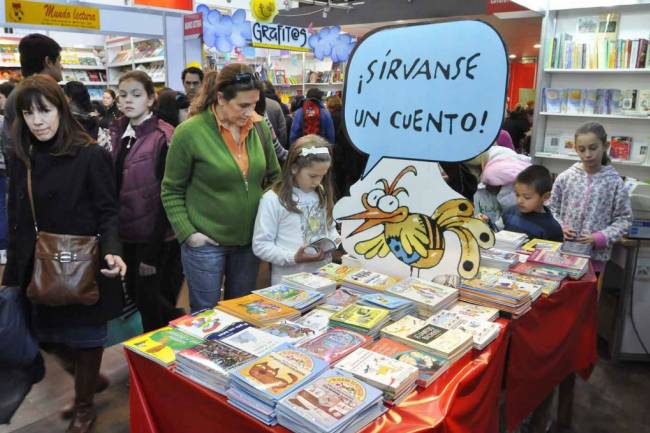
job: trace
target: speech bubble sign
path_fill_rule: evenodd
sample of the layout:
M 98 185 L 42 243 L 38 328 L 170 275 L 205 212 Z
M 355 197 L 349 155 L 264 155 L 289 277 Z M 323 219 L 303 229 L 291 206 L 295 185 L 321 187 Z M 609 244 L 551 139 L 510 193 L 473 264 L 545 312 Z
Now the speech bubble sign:
M 345 124 L 350 141 L 362 152 L 369 154 L 366 174 L 384 157 L 432 161 L 462 161 L 470 159 L 486 150 L 496 139 L 503 120 L 508 73 L 507 51 L 500 35 L 487 23 L 475 20 L 390 27 L 377 30 L 365 38 L 354 50 L 346 72 L 344 99 Z

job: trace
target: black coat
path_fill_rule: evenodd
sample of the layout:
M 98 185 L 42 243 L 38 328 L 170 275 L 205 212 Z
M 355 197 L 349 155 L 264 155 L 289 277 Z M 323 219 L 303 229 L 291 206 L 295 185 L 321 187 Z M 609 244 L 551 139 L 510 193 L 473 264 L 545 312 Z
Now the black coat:
M 32 178 L 36 217 L 39 229 L 50 233 L 77 235 L 100 235 L 100 265 L 105 268 L 104 254 L 122 254 L 118 234 L 118 204 L 112 160 L 108 152 L 97 146 L 75 147 L 72 155 L 53 156 L 43 142 L 41 148 L 35 147 L 32 158 Z M 27 287 L 30 281 L 33 268 L 33 258 L 36 236 L 27 189 L 27 170 L 23 162 L 17 158 L 12 158 L 12 176 L 9 183 L 8 202 L 9 244 L 3 280 L 4 285 Z M 100 292 L 100 300 L 93 306 L 74 305 L 59 307 L 36 306 L 39 325 L 100 324 L 120 314 L 122 302 L 121 278 L 109 279 L 102 276 L 97 269 L 97 276 Z

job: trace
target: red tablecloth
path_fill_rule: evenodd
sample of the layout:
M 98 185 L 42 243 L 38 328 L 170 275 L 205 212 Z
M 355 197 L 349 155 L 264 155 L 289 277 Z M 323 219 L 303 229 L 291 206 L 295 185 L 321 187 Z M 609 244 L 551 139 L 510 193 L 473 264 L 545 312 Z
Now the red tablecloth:
M 474 351 L 456 364 L 425 390 L 413 393 L 409 398 L 367 427 L 363 432 L 412 432 L 459 433 L 464 432 L 497 433 L 499 421 L 499 403 L 509 331 L 507 321 L 499 320 L 504 326 L 498 338 L 481 352 Z M 130 383 L 131 433 L 170 433 L 230 431 L 239 433 L 256 432 L 287 432 L 283 427 L 269 427 L 229 405 L 225 398 L 167 370 L 161 366 L 132 352 L 126 351 L 130 372 Z
M 576 281 L 568 280 L 562 283 L 561 287 L 549 297 L 540 297 L 534 304 L 532 310 L 522 317 L 511 322 L 511 338 L 506 373 L 506 422 L 508 431 L 514 430 L 549 394 L 570 373 L 579 372 L 586 380 L 597 360 L 596 343 L 597 321 L 597 279 L 591 270 L 583 279 Z

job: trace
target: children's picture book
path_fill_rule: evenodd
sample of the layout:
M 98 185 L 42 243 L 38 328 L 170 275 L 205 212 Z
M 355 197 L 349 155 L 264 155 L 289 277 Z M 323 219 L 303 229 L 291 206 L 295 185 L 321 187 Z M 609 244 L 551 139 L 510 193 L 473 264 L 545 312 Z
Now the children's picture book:
M 376 291 L 382 291 L 395 284 L 399 280 L 393 277 L 364 269 L 363 269 L 350 273 L 344 278 L 343 282 L 355 288 L 369 289 Z
M 336 364 L 336 368 L 347 372 L 381 389 L 391 391 L 391 393 L 395 393 L 410 383 L 414 383 L 417 379 L 419 372 L 417 367 L 384 355 L 363 348 L 359 348 Z
M 537 238 L 533 238 L 523 245 L 521 246 L 522 250 L 529 252 L 533 252 L 534 250 L 539 249 L 551 251 L 558 251 L 563 243 L 559 242 L 551 241 Z
M 510 270 L 512 272 L 535 277 L 543 278 L 559 282 L 566 278 L 568 275 L 568 271 L 558 268 L 554 268 L 536 265 L 531 263 L 518 263 L 511 267 Z
M 266 298 L 296 309 L 300 309 L 313 304 L 323 297 L 322 293 L 316 291 L 296 288 L 281 284 L 277 284 L 266 288 L 252 291 L 254 293 Z
M 341 311 L 334 314 L 330 317 L 330 322 L 336 324 L 343 324 L 368 330 L 372 329 L 387 319 L 390 313 L 386 309 L 374 307 L 355 304 L 352 304 Z
M 559 253 L 560 252 L 552 252 L 541 250 L 537 250 L 529 257 L 529 262 L 569 269 L 577 271 L 585 270 L 590 260 L 588 258 Z
M 391 296 L 387 294 L 379 293 L 368 294 L 362 295 L 361 299 L 366 303 L 374 305 L 383 308 L 391 310 L 400 309 L 412 304 L 412 302 L 396 296 Z
M 342 310 L 348 306 L 355 303 L 359 298 L 359 294 L 350 289 L 346 288 L 340 288 L 335 291 L 329 295 L 325 297 L 324 302 L 318 308 L 326 310 L 333 312 L 337 312 Z
M 185 333 L 193 336 L 197 338 L 206 339 L 211 335 L 224 330 L 232 325 L 241 321 L 241 319 L 219 310 L 215 309 L 206 309 L 180 317 L 170 322 L 169 325 Z
M 170 366 L 176 361 L 176 353 L 182 350 L 194 347 L 204 342 L 197 338 L 191 336 L 171 327 L 164 327 L 159 329 L 130 339 L 123 343 L 124 347 L 147 358 L 164 366 Z
M 639 89 L 637 96 L 637 110 L 644 113 L 650 114 L 650 89 Z
M 295 274 L 287 275 L 282 276 L 282 283 L 291 286 L 300 288 L 314 290 L 326 294 L 335 290 L 336 286 L 336 281 L 325 277 L 304 272 Z
M 294 321 L 303 326 L 314 330 L 318 335 L 324 331 L 328 328 L 329 324 L 330 317 L 332 316 L 333 312 L 318 308 L 317 308 Z
M 458 301 L 449 308 L 449 311 L 467 317 L 478 320 L 489 321 L 495 320 L 499 314 L 499 310 L 495 308 Z
M 341 281 L 349 274 L 358 270 L 357 268 L 350 266 L 338 264 L 332 262 L 327 264 L 319 269 L 319 275 L 337 281 Z
M 346 329 L 338 328 L 332 328 L 323 334 L 301 345 L 302 348 L 312 353 L 331 364 L 342 358 L 356 349 L 365 345 L 370 341 L 369 337 Z
M 562 113 L 562 91 L 565 89 L 549 88 L 545 88 L 543 93 L 544 95 L 545 111 L 551 113 Z
M 415 302 L 422 305 L 426 306 L 428 311 L 432 313 L 440 309 L 458 297 L 458 290 L 453 288 L 432 282 L 422 280 L 414 277 L 409 277 L 386 290 L 387 294 L 391 294 L 399 296 Z
M 632 144 L 633 138 L 626 136 L 611 136 L 610 141 L 610 158 L 618 160 L 629 160 L 632 148 Z
M 567 104 L 567 113 L 574 114 L 582 113 L 582 89 L 568 89 Z
M 259 327 L 277 320 L 284 319 L 291 319 L 299 316 L 299 311 L 278 302 L 263 297 L 256 294 L 250 294 L 242 297 L 229 300 L 221 301 L 217 308 L 220 310 L 225 311 Z
M 280 338 L 289 343 L 296 345 L 298 345 L 315 337 L 318 335 L 315 330 L 292 321 L 283 320 L 263 328 L 263 331 Z
M 249 327 L 231 336 L 225 338 L 220 341 L 230 346 L 257 356 L 261 356 L 285 342 L 283 339 L 257 328 Z
M 185 362 L 209 372 L 216 372 L 221 373 L 226 372 L 243 364 L 254 358 L 252 354 L 235 348 L 218 341 L 206 341 L 192 348 L 180 351 L 177 355 L 179 362 Z

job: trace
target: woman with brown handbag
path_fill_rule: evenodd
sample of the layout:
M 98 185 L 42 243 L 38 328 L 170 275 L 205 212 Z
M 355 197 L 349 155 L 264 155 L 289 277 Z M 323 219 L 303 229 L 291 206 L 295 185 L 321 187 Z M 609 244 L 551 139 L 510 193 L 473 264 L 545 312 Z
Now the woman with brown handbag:
M 52 78 L 44 75 L 35 75 L 24 80 L 17 89 L 16 102 L 17 117 L 14 124 L 15 154 L 9 191 L 8 212 L 10 221 L 8 260 L 2 284 L 24 287 L 32 303 L 32 326 L 41 347 L 57 356 L 75 377 L 75 398 L 73 416 L 67 433 L 85 433 L 90 429 L 96 417 L 93 400 L 97 385 L 104 343 L 107 335 L 106 321 L 120 314 L 121 293 L 119 279 L 111 280 L 106 277 L 124 276 L 126 271 L 118 235 L 118 206 L 111 155 L 95 144 L 74 119 L 63 92 Z

